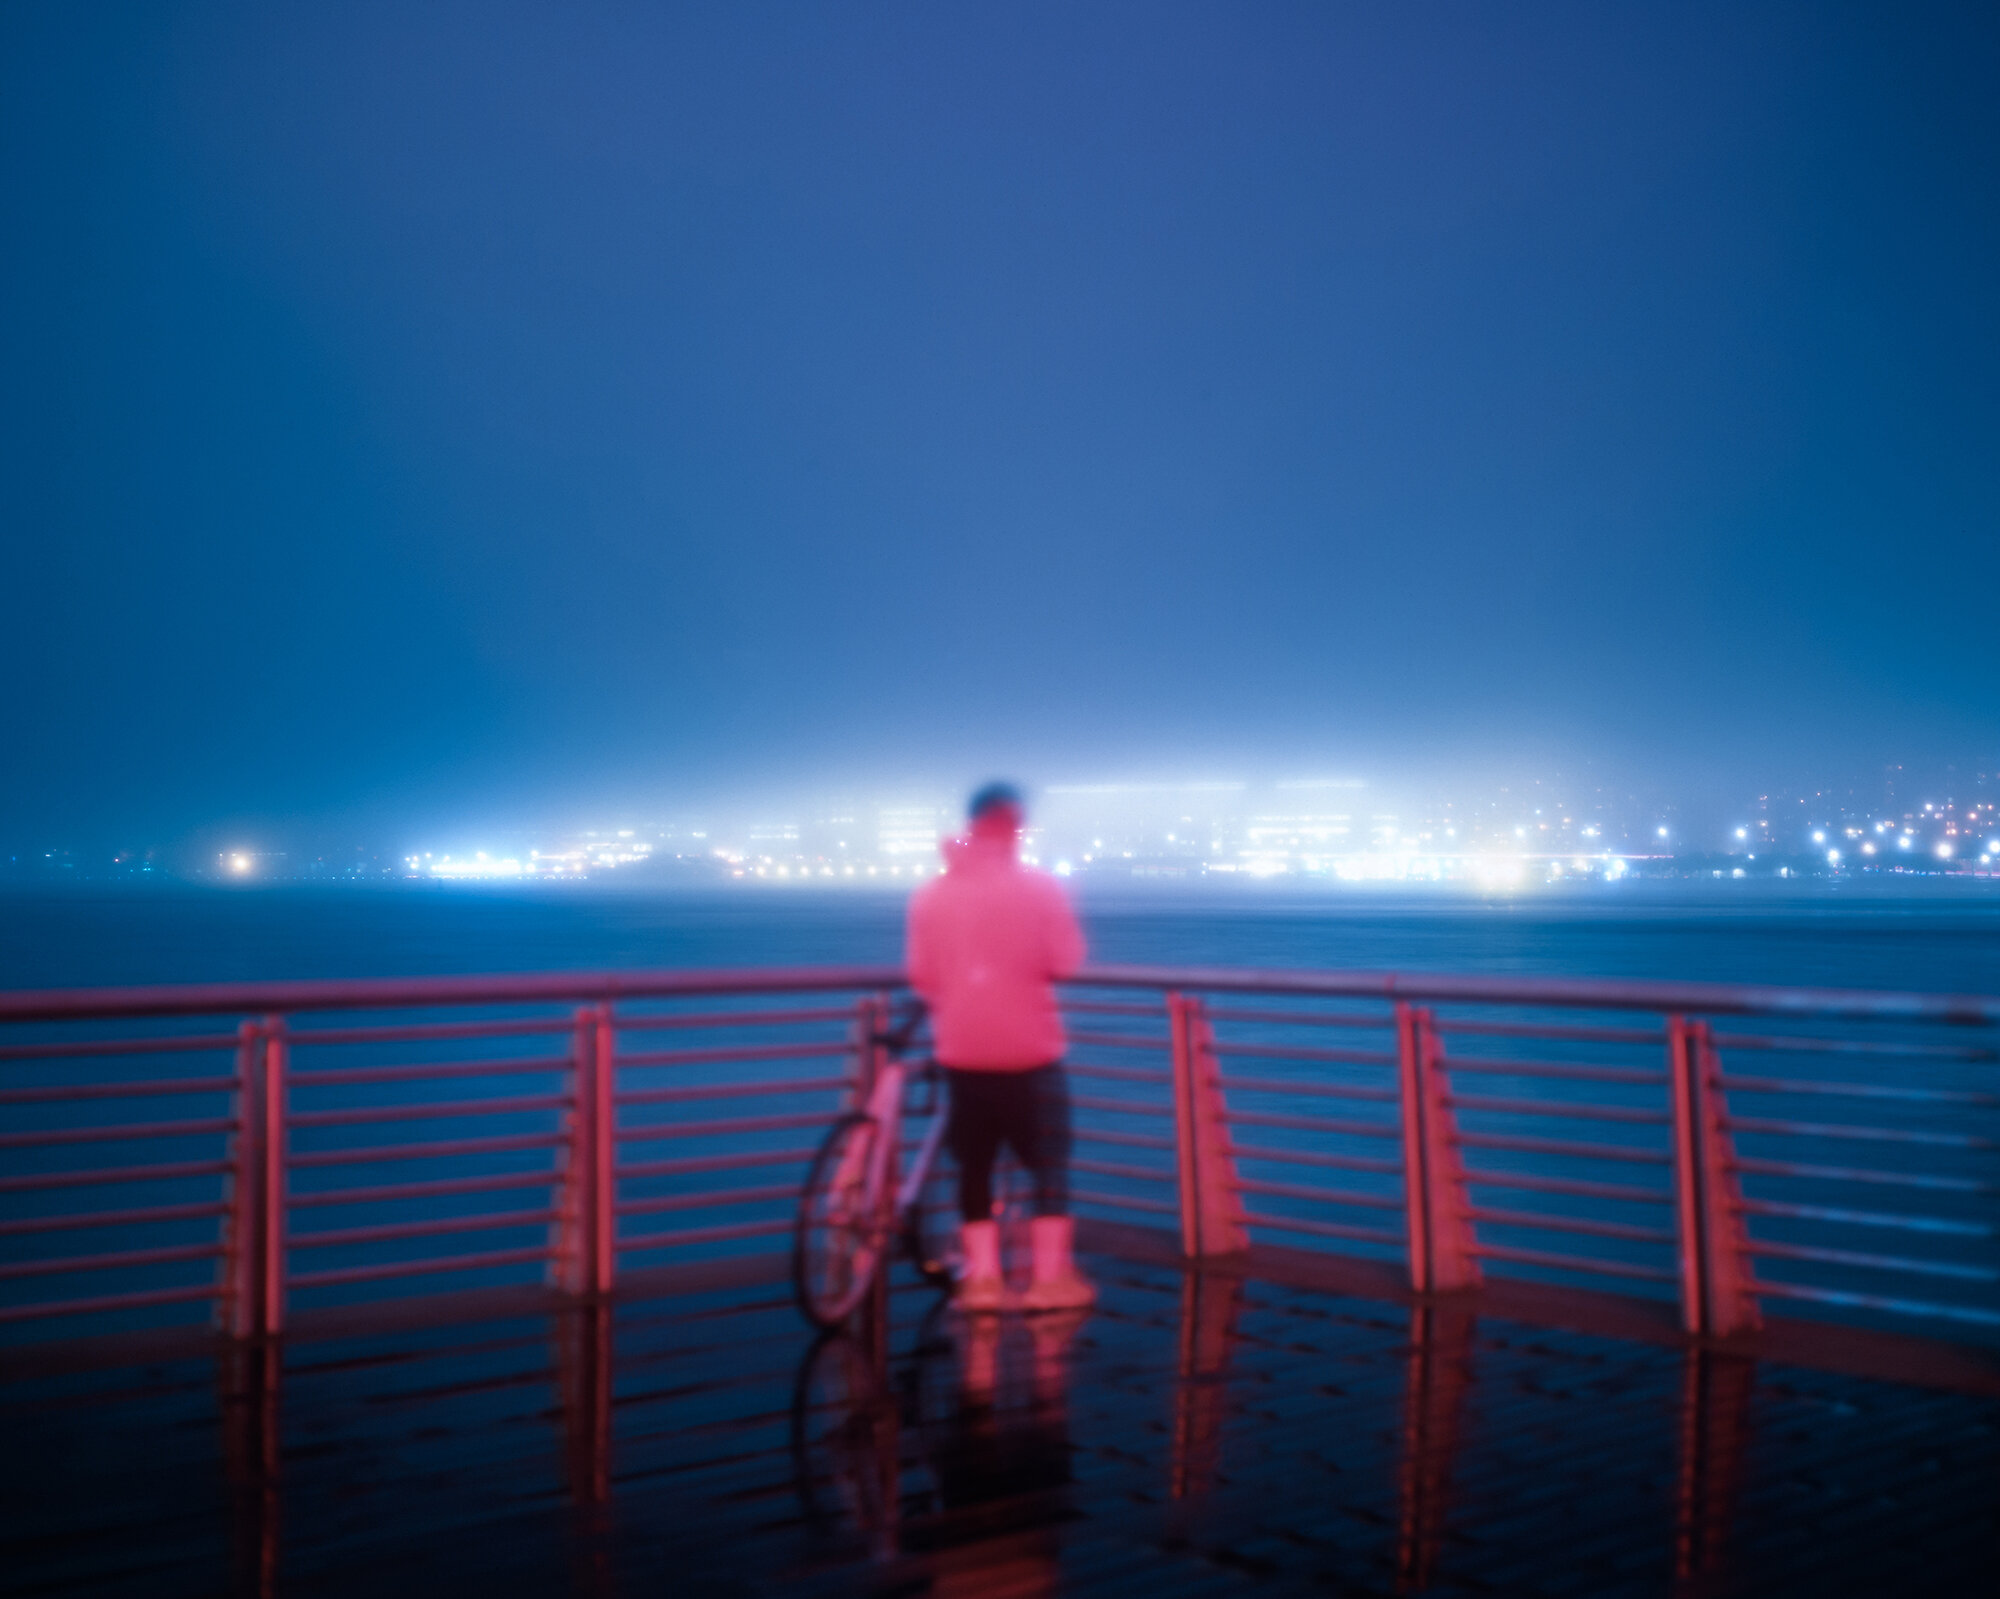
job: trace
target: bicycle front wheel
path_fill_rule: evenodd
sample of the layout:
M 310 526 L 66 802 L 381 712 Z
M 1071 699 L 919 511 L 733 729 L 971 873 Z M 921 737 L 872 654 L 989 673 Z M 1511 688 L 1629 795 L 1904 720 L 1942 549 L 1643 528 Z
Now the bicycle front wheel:
M 859 1112 L 843 1115 L 829 1130 L 809 1170 L 795 1222 L 792 1265 L 795 1294 L 801 1310 L 814 1325 L 827 1330 L 842 1324 L 859 1304 L 882 1264 L 889 1228 L 888 1199 L 872 1182 L 881 1127 L 875 1119 Z

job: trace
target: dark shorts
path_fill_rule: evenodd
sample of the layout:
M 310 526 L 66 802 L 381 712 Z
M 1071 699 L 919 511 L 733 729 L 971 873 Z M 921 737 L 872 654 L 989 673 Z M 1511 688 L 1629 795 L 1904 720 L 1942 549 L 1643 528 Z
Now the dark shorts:
M 1003 1143 L 1033 1176 L 1037 1215 L 1059 1215 L 1067 1213 L 1071 1132 L 1069 1095 L 1061 1062 L 1022 1071 L 1004 1071 L 945 1068 L 951 1095 L 947 1143 L 957 1165 L 961 1213 L 965 1220 L 985 1220 L 993 1214 L 992 1169 Z

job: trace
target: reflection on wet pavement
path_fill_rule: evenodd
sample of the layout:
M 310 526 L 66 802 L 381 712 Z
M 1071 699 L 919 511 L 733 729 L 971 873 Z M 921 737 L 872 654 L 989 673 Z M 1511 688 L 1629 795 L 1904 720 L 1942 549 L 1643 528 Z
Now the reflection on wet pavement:
M 1609 1594 L 1875 1591 L 1920 1568 L 1927 1591 L 1982 1591 L 1996 1572 L 2000 1399 L 1766 1364 L 1737 1355 L 1549 1331 L 1441 1303 L 1406 1307 L 1316 1290 L 1097 1257 L 1103 1302 L 1087 1315 L 963 1322 L 915 1287 L 891 1294 L 848 1335 L 814 1342 L 775 1282 L 720 1284 L 584 1309 L 301 1339 L 276 1352 L 11 1370 L 1 1384 L 13 1480 L 0 1504 L 0 1591 L 70 1593 L 919 1593 L 986 1598 L 1133 1589 L 1151 1598 L 1242 1591 Z

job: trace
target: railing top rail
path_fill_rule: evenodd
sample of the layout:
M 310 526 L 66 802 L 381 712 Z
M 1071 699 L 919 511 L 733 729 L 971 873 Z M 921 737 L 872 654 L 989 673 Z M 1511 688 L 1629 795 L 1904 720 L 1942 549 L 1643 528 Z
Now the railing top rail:
M 901 986 L 905 974 L 895 965 L 551 973 L 16 991 L 0 991 L 0 1023 L 133 1017 L 320 1012 L 470 1005 L 560 1003 L 868 990 Z M 1098 965 L 1071 979 L 1078 986 L 1449 1003 L 1506 1004 L 1550 1008 L 1912 1021 L 1974 1026 L 2000 1024 L 2000 996 L 1762 987 L 1707 983 L 1462 976 L 1383 972 Z
M 471 1005 L 592 1002 L 701 996 L 820 992 L 895 987 L 903 983 L 902 969 L 890 966 L 831 966 L 820 967 L 568 972 L 348 980 L 179 985 L 0 992 L 0 1022 L 144 1016 L 285 1013 Z
M 2000 1024 L 2000 996 L 1930 994 L 1913 992 L 1764 987 L 1711 983 L 1461 976 L 1444 974 L 1224 968 L 1167 968 L 1131 965 L 1090 967 L 1074 981 L 1095 986 L 1163 987 L 1212 992 L 1523 1005 L 1549 1008 L 1906 1020 L 1977 1026 Z

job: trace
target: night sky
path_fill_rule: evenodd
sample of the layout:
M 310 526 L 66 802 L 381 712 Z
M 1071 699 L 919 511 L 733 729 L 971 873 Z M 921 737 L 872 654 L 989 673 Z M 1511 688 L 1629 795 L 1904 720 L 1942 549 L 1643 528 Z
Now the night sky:
M 1710 789 L 1935 761 L 2000 766 L 2000 8 L 1972 5 L 1276 4 L 134 5 L 11 2 L 0 8 L 0 835 L 158 837 L 233 820 L 383 826 L 688 800 L 807 783 L 1353 774 L 1565 766 Z

